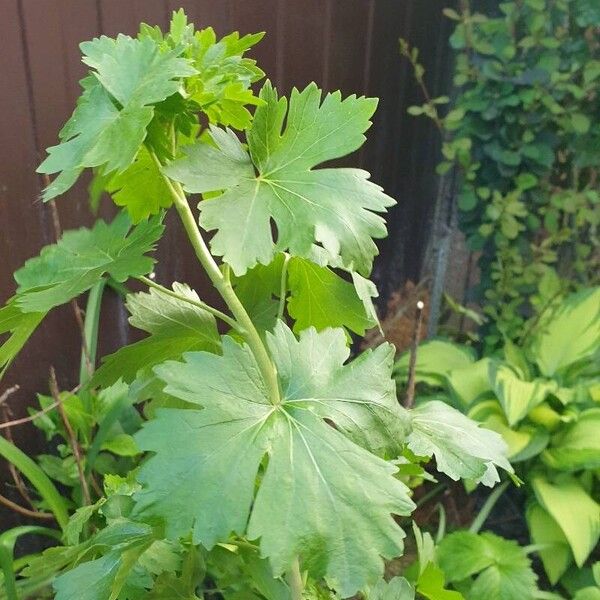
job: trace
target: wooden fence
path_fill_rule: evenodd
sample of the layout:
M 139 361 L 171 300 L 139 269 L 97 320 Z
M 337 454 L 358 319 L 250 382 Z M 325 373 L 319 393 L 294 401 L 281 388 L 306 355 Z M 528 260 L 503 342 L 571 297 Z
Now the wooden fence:
M 400 203 L 389 215 L 390 238 L 381 245 L 382 254 L 376 264 L 375 277 L 385 297 L 407 278 L 418 278 L 428 237 L 437 182 L 434 173 L 439 147 L 438 134 L 426 119 L 415 119 L 406 115 L 407 106 L 421 101 L 420 90 L 415 86 L 409 66 L 399 58 L 398 39 L 401 35 L 420 48 L 432 93 L 440 93 L 448 87 L 451 59 L 447 44 L 450 23 L 441 16 L 442 7 L 454 4 L 446 0 L 0 0 L 0 82 L 0 299 L 3 303 L 15 291 L 11 273 L 55 238 L 49 208 L 38 200 L 43 183 L 35 173 L 45 148 L 56 143 L 57 133 L 73 109 L 84 67 L 80 62 L 78 43 L 101 34 L 134 33 L 140 21 L 166 26 L 171 11 L 182 6 L 198 27 L 212 25 L 218 33 L 267 31 L 254 55 L 282 92 L 314 80 L 325 89 L 378 96 L 382 100 L 366 145 L 348 163 L 366 168 Z M 22 416 L 38 391 L 46 391 L 49 365 L 56 367 L 60 385 L 66 390 L 76 382 L 80 351 L 76 324 L 70 307 L 56 309 L 41 326 L 0 386 L 0 391 L 17 382 L 22 388 L 9 401 L 15 416 Z M 200 292 L 208 286 L 181 235 L 176 219 L 168 219 L 169 232 L 160 246 L 157 280 L 167 284 L 174 280 L 190 281 Z M 106 297 L 102 314 L 101 353 L 106 353 L 127 342 L 130 334 L 125 311 L 116 297 Z M 85 180 L 56 202 L 64 230 L 91 224 Z M 42 444 L 32 429 L 21 428 L 13 434 L 18 444 L 32 452 Z

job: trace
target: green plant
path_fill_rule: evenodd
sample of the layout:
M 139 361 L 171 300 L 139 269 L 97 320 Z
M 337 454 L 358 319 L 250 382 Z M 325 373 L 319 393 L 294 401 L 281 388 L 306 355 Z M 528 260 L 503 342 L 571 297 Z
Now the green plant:
M 501 347 L 505 338 L 519 344 L 527 320 L 553 302 L 579 287 L 597 283 L 600 264 L 598 233 L 600 197 L 598 187 L 598 169 L 600 165 L 600 96 L 597 91 L 600 74 L 600 13 L 594 0 L 529 0 L 500 2 L 494 17 L 471 11 L 469 0 L 462 1 L 460 12 L 448 8 L 444 13 L 457 24 L 450 41 L 455 53 L 455 94 L 449 111 L 442 115 L 439 109 L 450 100 L 446 97 L 430 98 L 423 80 L 424 70 L 418 61 L 418 52 L 403 41 L 400 50 L 412 62 L 416 78 L 425 92 L 426 104 L 409 108 L 409 114 L 431 117 L 444 135 L 443 158 L 437 172 L 445 175 L 455 164 L 461 173 L 457 199 L 460 226 L 471 249 L 480 252 L 479 264 L 481 277 L 478 289 L 489 322 L 483 328 L 488 349 Z M 539 287 L 539 282 L 550 279 L 556 289 L 549 299 Z
M 600 466 L 600 411 L 597 405 L 600 395 L 600 287 L 581 291 L 569 297 L 555 311 L 547 312 L 530 333 L 525 348 L 508 342 L 501 356 L 484 357 L 478 360 L 471 348 L 442 340 L 432 340 L 420 346 L 416 368 L 416 377 L 434 396 L 436 401 L 443 400 L 461 409 L 472 418 L 502 435 L 509 448 L 509 459 L 517 466 L 517 473 L 527 484 L 528 498 L 526 511 L 530 534 L 540 556 L 551 584 L 556 584 L 574 562 L 581 569 L 597 546 L 600 535 L 600 506 L 596 501 L 598 490 L 598 470 Z M 405 381 L 408 358 L 405 354 L 396 364 L 396 377 Z M 428 396 L 423 392 L 422 401 Z
M 98 471 L 101 449 L 149 452 L 127 473 L 109 464 L 101 493 L 81 503 L 61 532 L 64 543 L 26 561 L 13 588 L 32 592 L 52 581 L 57 600 L 208 598 L 217 592 L 226 598 L 300 599 L 351 595 L 382 578 L 384 559 L 402 554 L 404 533 L 395 518 L 408 517 L 415 506 L 404 480 L 424 471 L 418 464 L 435 454 L 440 471 L 492 485 L 499 480 L 498 466 L 512 473 L 500 435 L 482 428 L 442 403 L 444 421 L 426 407 L 408 411 L 397 402 L 392 372 L 394 349 L 386 343 L 349 361 L 349 331 L 360 332 L 377 321 L 371 302 L 376 290 L 368 278 L 376 248 L 373 239 L 387 234 L 381 213 L 394 202 L 361 169 L 315 167 L 360 148 L 377 103 L 374 99 L 322 94 L 314 84 L 281 99 L 268 81 L 256 97 L 249 87 L 263 74 L 244 53 L 262 37 L 231 34 L 218 42 L 211 28 L 196 32 L 181 10 L 174 14 L 168 34 L 142 24 L 138 37 L 98 38 L 80 45 L 90 71 L 75 111 L 39 171 L 58 174 L 43 193 L 47 201 L 69 189 L 85 167 L 96 169 L 95 187 L 104 186 L 124 211 L 113 222 L 69 232 L 14 274 L 19 288 L 4 310 L 3 331 L 10 335 L 0 351 L 7 366 L 46 313 L 109 278 L 118 284 L 134 278 L 150 289 L 126 295 L 132 325 L 149 334 L 141 341 L 120 349 L 86 380 L 81 391 L 94 418 L 74 428 L 85 451 L 84 481 Z M 164 211 L 176 210 L 198 259 L 227 308 L 210 307 L 185 283 L 165 287 L 151 279 L 154 261 L 148 256 L 162 235 Z M 110 437 L 120 411 L 140 402 L 147 421 Z M 80 406 L 74 395 L 64 399 L 74 423 Z M 72 436 L 50 418 L 43 426 L 50 433 Z M 198 219 L 190 205 L 189 194 L 201 194 Z M 244 130 L 244 144 L 230 127 Z M 209 245 L 204 232 L 214 232 Z

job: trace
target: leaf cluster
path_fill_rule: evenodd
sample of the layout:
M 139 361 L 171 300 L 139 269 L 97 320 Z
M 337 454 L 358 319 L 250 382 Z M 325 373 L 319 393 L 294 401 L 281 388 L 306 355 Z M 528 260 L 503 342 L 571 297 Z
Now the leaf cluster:
M 42 316 L 107 279 L 119 285 L 132 278 L 150 289 L 135 293 L 124 290 L 131 324 L 147 335 L 115 352 L 83 380 L 78 394 L 63 394 L 65 420 L 49 415 L 38 424 L 58 444 L 57 453 L 38 458 L 42 471 L 69 490 L 72 502 L 82 504 L 62 531 L 63 545 L 30 560 L 18 585 L 37 590 L 51 582 L 58 600 L 147 600 L 170 597 L 190 600 L 219 591 L 225 598 L 289 599 L 348 597 L 377 584 L 384 574 L 384 560 L 403 554 L 404 524 L 415 507 L 407 481 L 433 457 L 447 475 L 493 486 L 501 478 L 498 469 L 513 473 L 500 434 L 482 428 L 442 402 L 406 411 L 397 401 L 393 370 L 394 348 L 389 343 L 352 357 L 351 336 L 377 324 L 374 286 L 368 279 L 377 250 L 375 240 L 387 235 L 383 214 L 394 201 L 360 169 L 328 167 L 328 163 L 361 147 L 376 105 L 376 99 L 321 92 L 314 83 L 283 98 L 267 81 L 256 97 L 250 87 L 263 74 L 244 54 L 261 36 L 232 34 L 218 41 L 211 29 L 196 31 L 178 11 L 167 33 L 142 25 L 138 37 L 97 38 L 80 46 L 89 71 L 78 106 L 39 171 L 58 174 L 43 194 L 46 201 L 68 190 L 85 168 L 93 168 L 122 213 L 111 223 L 67 233 L 16 272 L 18 291 L 0 315 L 1 328 L 12 335 L 0 348 L 7 366 Z M 154 261 L 149 257 L 163 231 L 162 218 L 169 208 L 178 214 L 198 259 L 224 302 L 224 310 L 209 305 L 185 283 L 162 286 L 151 277 Z M 433 565 L 416 588 L 429 599 L 444 591 L 444 575 Z M 77 495 L 87 482 L 93 486 L 89 502 Z M 93 476 L 104 475 L 104 491 Z M 189 204 L 195 193 L 198 215 Z
M 500 348 L 505 338 L 518 343 L 525 322 L 555 300 L 583 286 L 598 283 L 598 168 L 600 164 L 600 97 L 597 92 L 600 73 L 599 16 L 594 0 L 527 0 L 501 2 L 493 16 L 477 13 L 465 2 L 460 13 L 449 8 L 445 14 L 456 23 L 450 42 L 455 58 L 454 84 L 458 89 L 449 109 L 441 111 L 448 98 L 429 99 L 422 107 L 411 107 L 408 113 L 432 117 L 444 135 L 443 160 L 437 170 L 443 175 L 456 164 L 461 176 L 457 198 L 460 226 L 471 249 L 480 252 L 479 265 L 482 274 L 476 296 L 485 302 L 484 311 L 489 320 L 483 328 L 487 348 Z M 413 49 L 404 46 L 403 53 L 412 61 L 418 82 L 423 83 L 423 70 Z M 540 282 L 555 281 L 554 297 L 546 298 Z
M 557 584 L 572 564 L 582 568 L 597 546 L 600 536 L 600 507 L 596 501 L 598 486 L 600 412 L 597 407 L 600 371 L 598 350 L 600 346 L 600 288 L 590 288 L 570 296 L 552 313 L 545 315 L 525 348 L 507 342 L 502 356 L 477 358 L 471 349 L 445 340 L 432 340 L 421 345 L 416 367 L 417 379 L 430 392 L 441 390 L 446 402 L 459 408 L 485 427 L 501 434 L 508 446 L 508 457 L 517 469 L 517 474 L 525 481 L 527 493 L 527 520 L 532 541 L 540 546 L 538 551 L 551 584 Z M 399 380 L 405 379 L 408 357 L 403 355 L 396 363 L 395 372 Z M 425 402 L 424 407 L 439 402 L 439 391 L 434 402 Z

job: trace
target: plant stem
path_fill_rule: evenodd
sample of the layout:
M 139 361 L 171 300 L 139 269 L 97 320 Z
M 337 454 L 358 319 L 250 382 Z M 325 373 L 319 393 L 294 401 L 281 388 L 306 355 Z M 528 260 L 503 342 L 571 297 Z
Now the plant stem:
M 416 376 L 416 364 L 418 347 L 421 335 L 422 322 L 424 303 L 419 300 L 416 305 L 416 310 L 417 310 L 415 327 L 414 328 L 412 344 L 410 352 L 409 368 L 407 390 L 404 404 L 405 408 L 409 409 L 413 407 L 414 403 Z
M 49 384 L 52 397 L 57 404 L 57 408 L 67 434 L 69 444 L 76 463 L 82 493 L 83 503 L 86 506 L 91 504 L 91 498 L 87 481 L 83 465 L 83 459 L 76 433 L 70 423 L 62 402 L 54 368 L 50 367 L 50 380 Z
M 29 518 L 39 519 L 44 520 L 54 520 L 54 516 L 52 513 L 36 511 L 22 506 L 14 502 L 8 498 L 0 494 L 0 503 L 9 509 L 20 514 Z
M 4 576 L 3 585 L 7 600 L 19 600 L 16 585 L 16 577 L 13 568 L 13 557 L 11 552 L 6 548 L 0 545 L 0 567 Z
M 480 530 L 489 516 L 495 505 L 500 497 L 508 487 L 509 483 L 510 482 L 506 481 L 496 487 L 487 499 L 469 529 L 470 532 L 477 534 Z
M 202 309 L 220 319 L 238 331 L 242 332 L 241 326 L 233 319 L 224 313 L 200 300 L 196 300 L 179 294 L 161 285 L 146 277 L 142 276 L 137 279 L 149 287 L 157 290 L 166 295 Z
M 303 581 L 298 558 L 295 558 L 289 571 L 287 575 L 287 581 L 290 588 L 291 596 L 291 600 L 301 600 L 303 595 L 304 583 Z
M 434 487 L 422 496 L 416 503 L 417 508 L 421 507 L 435 497 L 441 492 L 445 491 L 448 486 L 444 483 L 440 483 Z
M 88 382 L 95 368 L 98 340 L 98 335 L 100 314 L 103 292 L 107 281 L 103 278 L 92 287 L 89 293 L 86 307 L 83 331 L 83 339 L 81 357 L 79 382 L 82 387 Z
M 241 327 L 246 341 L 256 360 L 259 369 L 268 389 L 270 402 L 274 405 L 280 404 L 280 394 L 276 370 L 260 337 L 251 319 L 234 291 L 230 282 L 222 273 L 210 252 L 197 224 L 184 192 L 180 184 L 162 175 L 172 195 L 173 201 L 197 257 L 215 287 L 222 297 L 238 323 Z M 155 161 L 160 163 L 155 156 Z

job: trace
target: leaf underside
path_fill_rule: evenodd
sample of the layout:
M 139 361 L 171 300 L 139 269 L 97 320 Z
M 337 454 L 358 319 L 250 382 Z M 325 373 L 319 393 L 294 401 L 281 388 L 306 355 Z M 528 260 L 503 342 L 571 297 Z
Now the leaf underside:
M 146 488 L 138 495 L 138 511 L 164 518 L 169 536 L 177 537 L 193 529 L 193 540 L 210 548 L 233 532 L 260 540 L 262 554 L 269 558 L 276 576 L 287 570 L 298 554 L 314 576 L 324 576 L 347 596 L 382 574 L 382 558 L 399 554 L 404 534 L 390 515 L 409 514 L 413 507 L 406 486 L 392 476 L 396 468 L 354 443 L 353 439 L 377 448 L 404 417 L 396 402 L 390 377 L 392 356 L 389 346 L 364 355 L 360 361 L 343 365 L 348 356 L 343 330 L 305 331 L 299 341 L 281 321 L 267 340 L 280 377 L 283 399 L 280 406 L 271 405 L 262 379 L 249 349 L 223 337 L 223 357 L 206 353 L 188 353 L 183 363 L 169 362 L 154 369 L 166 385 L 165 391 L 180 399 L 203 406 L 203 410 L 160 409 L 156 419 L 146 424 L 136 439 L 141 448 L 157 453 L 142 467 L 139 478 Z M 357 380 L 379 380 L 378 386 L 356 386 Z M 255 479 L 261 471 L 261 484 L 256 492 Z M 338 431 L 322 419 L 336 423 Z

